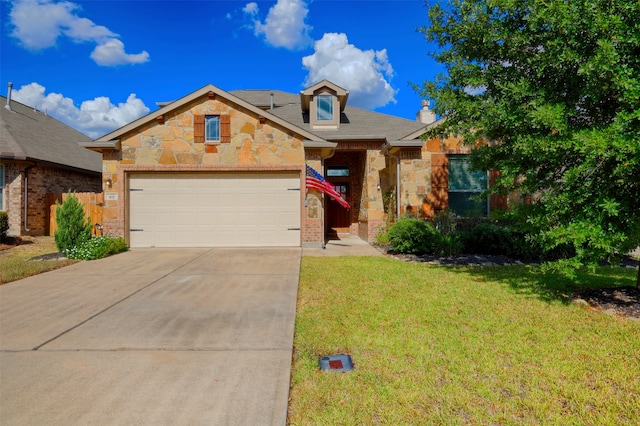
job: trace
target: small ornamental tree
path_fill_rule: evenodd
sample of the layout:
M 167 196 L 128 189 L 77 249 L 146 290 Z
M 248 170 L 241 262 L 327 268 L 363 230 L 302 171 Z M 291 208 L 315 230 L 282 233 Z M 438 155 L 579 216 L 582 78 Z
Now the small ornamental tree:
M 69 193 L 66 199 L 61 205 L 56 201 L 56 222 L 58 228 L 54 235 L 56 246 L 62 254 L 69 250 L 82 244 L 90 239 L 91 233 L 91 224 L 89 220 L 85 221 L 85 216 L 82 205 L 76 196 L 71 193 Z

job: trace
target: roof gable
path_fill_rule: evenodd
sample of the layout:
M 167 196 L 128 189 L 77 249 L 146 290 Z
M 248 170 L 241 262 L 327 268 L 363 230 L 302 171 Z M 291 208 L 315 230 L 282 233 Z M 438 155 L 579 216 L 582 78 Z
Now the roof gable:
M 345 107 L 346 107 L 349 94 L 349 91 L 325 79 L 300 92 L 300 102 L 302 107 L 302 111 L 309 112 L 310 108 L 310 103 L 312 96 L 324 92 L 328 92 L 337 97 L 340 105 L 340 111 L 344 111 Z
M 154 121 L 157 117 L 181 107 L 201 97 L 208 96 L 218 96 L 226 100 L 267 119 L 307 139 L 314 140 L 323 140 L 310 132 L 278 117 L 242 99 L 211 84 L 209 84 L 173 102 L 169 103 L 157 110 L 97 139 L 93 144 L 87 145 L 87 147 L 102 148 L 110 144 L 114 147 L 120 137 L 150 122 Z

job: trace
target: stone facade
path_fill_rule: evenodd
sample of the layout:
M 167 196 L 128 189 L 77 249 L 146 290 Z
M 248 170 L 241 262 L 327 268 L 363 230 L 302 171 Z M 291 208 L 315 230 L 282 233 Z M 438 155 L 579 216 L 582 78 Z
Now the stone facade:
M 302 247 L 321 247 L 324 240 L 324 214 L 323 197 L 321 192 L 315 189 L 304 189 L 305 197 L 302 222 Z M 320 170 L 322 165 L 318 154 L 312 151 L 306 151 L 306 164 L 316 170 Z
M 281 126 L 269 122 L 257 115 L 219 97 L 211 98 L 204 96 L 166 114 L 162 118 L 147 123 L 120 138 L 120 150 L 103 150 L 103 183 L 109 181 L 105 194 L 105 206 L 103 220 L 106 232 L 119 235 L 126 235 L 126 202 L 125 185 L 128 173 L 148 171 L 158 172 L 207 171 L 253 171 L 300 170 L 302 180 L 304 173 L 305 156 L 302 138 Z M 230 142 L 209 143 L 197 142 L 194 136 L 194 119 L 195 115 L 230 115 Z M 312 202 L 310 208 L 301 208 L 304 213 L 303 224 L 308 219 L 312 224 L 316 204 Z M 312 226 L 304 226 L 303 243 L 310 238 L 316 238 Z
M 299 170 L 301 182 L 300 212 L 301 246 L 320 247 L 328 233 L 349 233 L 371 242 L 388 222 L 388 210 L 400 215 L 410 212 L 419 217 L 430 218 L 448 206 L 447 155 L 468 153 L 469 149 L 454 137 L 429 139 L 423 143 L 419 137 L 424 128 L 411 123 L 386 119 L 381 126 L 373 115 L 368 118 L 377 133 L 363 133 L 360 137 L 346 130 L 349 120 L 332 122 L 331 128 L 313 133 L 318 125 L 308 118 L 311 92 L 301 91 L 301 112 L 295 118 L 285 103 L 279 116 L 273 104 L 257 100 L 256 93 L 243 93 L 250 101 L 235 97 L 210 85 L 165 106 L 155 113 L 129 125 L 98 141 L 103 155 L 103 186 L 106 190 L 103 223 L 106 232 L 127 237 L 127 178 L 131 173 L 226 172 Z M 305 164 L 320 172 L 335 169 L 348 168 L 349 174 L 325 175 L 328 181 L 347 192 L 351 209 L 347 211 L 334 209 L 338 206 L 317 190 L 305 188 Z M 206 115 L 220 116 L 221 142 L 205 143 L 202 127 Z M 395 194 L 399 206 L 389 206 L 389 194 Z M 361 122 L 350 129 L 361 132 Z
M 45 235 L 48 229 L 49 207 L 46 198 L 47 194 L 54 194 L 71 192 L 102 192 L 100 176 L 96 174 L 81 172 L 58 168 L 40 163 L 13 161 L 3 161 L 5 172 L 5 205 L 8 215 L 10 228 L 8 234 L 13 235 Z M 25 207 L 25 170 L 27 179 L 26 185 L 27 189 L 27 222 L 24 221 Z

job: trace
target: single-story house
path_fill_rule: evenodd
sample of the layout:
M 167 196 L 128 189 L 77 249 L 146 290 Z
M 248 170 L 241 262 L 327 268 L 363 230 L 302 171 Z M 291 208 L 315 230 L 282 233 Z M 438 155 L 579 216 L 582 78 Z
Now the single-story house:
M 42 112 L 12 100 L 10 87 L 7 97 L 0 96 L 0 192 L 0 211 L 6 211 L 9 219 L 9 228 L 8 235 L 45 235 L 48 231 L 48 221 L 49 207 L 46 200 L 47 194 L 56 194 L 70 192 L 102 192 L 102 159 L 100 154 L 85 149 L 79 144 L 91 142 L 90 138 Z
M 320 247 L 330 234 L 351 234 L 371 241 L 385 223 L 386 209 L 391 208 L 396 215 L 410 210 L 420 216 L 431 216 L 446 208 L 463 209 L 469 207 L 469 195 L 476 194 L 487 181 L 487 174 L 470 173 L 467 169 L 464 154 L 469 152 L 454 138 L 422 140 L 426 126 L 435 121 L 435 116 L 424 102 L 414 121 L 348 106 L 349 91 L 325 80 L 294 94 L 272 90 L 241 90 L 228 92 L 212 85 L 207 85 L 173 102 L 158 103 L 159 109 L 84 146 L 102 153 L 105 202 L 103 221 L 105 232 L 124 236 L 132 247 L 286 246 Z M 306 188 L 305 181 L 307 165 L 322 175 L 350 205 L 348 210 L 315 188 Z M 391 193 L 397 193 L 395 206 L 384 206 Z M 486 212 L 493 207 L 489 200 L 482 208 Z

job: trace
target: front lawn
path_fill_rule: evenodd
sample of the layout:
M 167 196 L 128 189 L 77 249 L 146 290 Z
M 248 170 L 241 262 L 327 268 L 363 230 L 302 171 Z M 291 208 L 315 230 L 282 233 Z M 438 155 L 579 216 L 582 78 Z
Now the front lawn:
M 580 276 L 574 281 L 555 276 L 545 276 L 526 266 L 458 268 L 401 262 L 385 258 L 321 257 L 303 257 L 295 335 L 289 423 L 295 425 L 381 424 L 394 425 L 431 424 L 543 424 L 548 425 L 585 424 L 599 425 L 640 424 L 640 322 L 606 315 L 601 311 L 571 303 L 568 297 L 574 288 L 588 286 L 602 287 L 635 285 L 635 269 L 601 268 L 594 274 Z M 356 370 L 346 373 L 318 372 L 318 356 L 341 353 L 352 355 Z
M 44 260 L 29 260 L 35 257 L 57 253 L 58 251 L 55 244 L 54 237 L 50 236 L 30 237 L 21 238 L 21 244 L 15 246 L 9 245 L 5 245 L 1 246 L 0 255 L 0 285 L 63 267 L 78 262 L 77 260 L 64 259 Z

